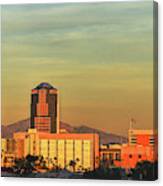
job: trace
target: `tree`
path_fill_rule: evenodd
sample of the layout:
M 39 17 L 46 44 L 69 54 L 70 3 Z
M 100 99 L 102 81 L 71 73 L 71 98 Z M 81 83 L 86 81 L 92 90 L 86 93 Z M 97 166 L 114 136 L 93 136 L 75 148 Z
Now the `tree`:
M 157 162 L 151 163 L 153 162 L 145 161 L 140 161 L 142 162 L 138 162 L 135 168 L 134 170 L 133 168 L 133 176 L 132 174 L 133 179 L 140 180 L 153 180 L 157 179 Z
M 43 156 L 40 156 L 39 159 L 39 164 L 41 168 L 46 169 L 47 168 L 46 163 L 46 162 Z
M 71 160 L 70 159 L 69 166 L 72 167 L 73 171 L 74 172 L 75 172 L 76 162 L 77 161 Z
M 33 172 L 34 169 L 35 171 L 35 167 L 36 163 L 35 165 L 36 160 L 38 160 L 38 157 L 36 156 L 27 155 L 25 158 L 20 159 L 16 159 L 15 161 L 15 165 L 13 169 L 15 170 L 13 171 L 21 175 L 25 174 L 29 174 Z

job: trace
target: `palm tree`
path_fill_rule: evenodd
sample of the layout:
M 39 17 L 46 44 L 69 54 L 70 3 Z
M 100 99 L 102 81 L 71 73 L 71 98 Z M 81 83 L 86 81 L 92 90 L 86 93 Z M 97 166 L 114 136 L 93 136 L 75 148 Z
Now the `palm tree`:
M 54 165 L 55 169 L 58 169 L 58 164 L 57 159 L 58 161 L 57 157 L 54 157 Z
M 72 160 L 70 160 L 69 165 L 71 167 L 72 167 L 74 173 L 75 171 L 76 161 Z
M 75 163 L 76 161 L 77 169 L 78 171 L 79 169 L 79 164 L 80 160 L 77 156 Z
M 43 156 L 39 156 L 39 160 L 40 164 L 39 162 L 41 168 L 48 168 L 46 166 L 46 162 Z

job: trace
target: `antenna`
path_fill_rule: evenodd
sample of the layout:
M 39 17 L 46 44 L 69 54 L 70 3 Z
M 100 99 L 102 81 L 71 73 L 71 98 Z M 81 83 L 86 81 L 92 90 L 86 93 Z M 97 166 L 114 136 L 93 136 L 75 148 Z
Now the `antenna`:
M 136 120 L 133 118 L 131 118 L 130 121 L 130 130 L 133 129 L 133 125 L 136 124 Z

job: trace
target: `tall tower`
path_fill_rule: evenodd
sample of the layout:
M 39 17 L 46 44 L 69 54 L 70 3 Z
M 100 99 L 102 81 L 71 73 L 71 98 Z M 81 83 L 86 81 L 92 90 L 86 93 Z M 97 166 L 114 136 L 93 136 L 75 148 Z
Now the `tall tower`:
M 35 128 L 39 131 L 53 133 L 59 133 L 59 111 L 58 94 L 58 90 L 49 84 L 47 83 L 40 83 L 36 88 L 32 89 L 31 98 L 31 128 Z

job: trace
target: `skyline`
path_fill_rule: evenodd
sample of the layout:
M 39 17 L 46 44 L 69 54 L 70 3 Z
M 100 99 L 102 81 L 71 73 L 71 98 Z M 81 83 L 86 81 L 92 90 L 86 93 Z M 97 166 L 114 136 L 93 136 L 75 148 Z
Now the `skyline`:
M 2 111 L 2 123 L 7 124 L 12 123 L 30 116 L 30 92 L 33 87 L 42 82 L 48 82 L 58 88 L 59 92 L 60 110 L 61 120 L 74 125 L 79 125 L 83 124 L 110 132 L 121 134 L 125 134 L 129 126 L 129 118 L 134 117 L 137 121 L 135 128 L 152 128 L 153 124 L 153 43 L 152 2 L 132 2 L 110 3 L 76 3 L 65 4 L 21 5 L 8 5 L 2 6 Z M 10 112 L 10 117 L 7 116 Z

